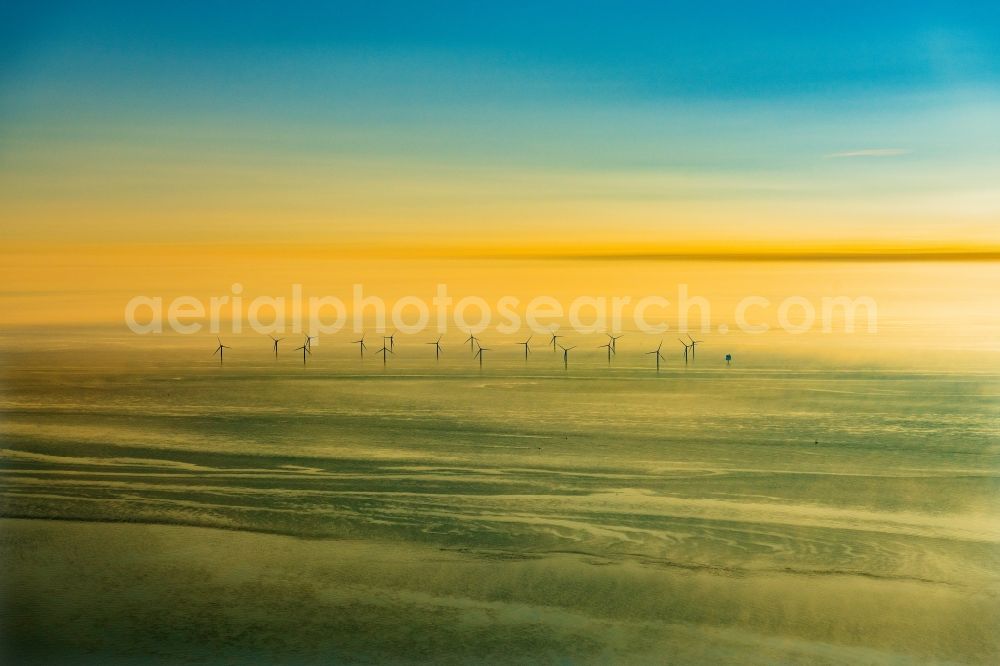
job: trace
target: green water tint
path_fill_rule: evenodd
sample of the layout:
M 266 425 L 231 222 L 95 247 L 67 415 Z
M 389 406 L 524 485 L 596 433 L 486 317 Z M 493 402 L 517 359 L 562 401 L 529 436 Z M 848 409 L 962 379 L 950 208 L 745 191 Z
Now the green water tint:
M 71 607 L 95 623 L 102 617 L 121 635 L 95 652 L 151 651 L 132 597 L 170 608 L 159 649 L 166 654 L 290 654 L 358 660 L 659 660 L 673 654 L 677 661 L 880 661 L 910 658 L 989 662 L 996 653 L 1000 559 L 998 509 L 1000 378 L 988 373 L 673 369 L 658 376 L 642 367 L 558 369 L 505 362 L 485 373 L 415 363 L 397 373 L 329 367 L 313 372 L 270 367 L 187 368 L 183 352 L 150 356 L 145 367 L 100 359 L 56 371 L 39 362 L 12 367 L 3 391 L 3 516 L 223 528 L 227 531 L 112 532 L 82 523 L 12 523 L 5 547 L 19 558 L 17 607 L 34 609 L 19 624 L 27 655 L 43 625 L 68 634 L 51 648 L 64 657 L 85 644 L 63 608 L 42 600 L 49 575 L 72 582 Z M 236 573 L 227 572 L 237 551 L 279 550 L 281 554 L 245 556 Z M 231 636 L 185 634 L 214 622 L 237 633 Z M 115 579 L 140 577 L 124 598 Z M 245 607 L 211 615 L 215 602 Z M 401 627 L 408 638 L 386 636 L 386 625 Z M 304 594 L 301 605 L 281 600 Z

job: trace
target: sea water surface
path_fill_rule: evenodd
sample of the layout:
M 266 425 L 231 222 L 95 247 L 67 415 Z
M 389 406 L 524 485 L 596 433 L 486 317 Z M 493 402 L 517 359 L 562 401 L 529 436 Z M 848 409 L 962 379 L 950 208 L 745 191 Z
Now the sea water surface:
M 910 342 L 903 362 L 882 363 L 889 342 L 855 352 L 845 339 L 827 343 L 842 354 L 816 358 L 826 341 L 792 355 L 785 337 L 753 342 L 710 335 L 687 366 L 675 341 L 659 374 L 647 353 L 660 339 L 628 330 L 609 365 L 600 335 L 578 336 L 567 366 L 542 338 L 525 362 L 515 336 L 482 335 L 489 351 L 481 369 L 459 331 L 445 335 L 443 360 L 435 363 L 428 336 L 399 336 L 386 364 L 370 350 L 362 360 L 348 332 L 319 339 L 305 367 L 288 339 L 276 359 L 262 335 L 228 336 L 225 364 L 211 355 L 215 337 L 159 338 L 96 330 L 3 333 L 4 378 L 0 392 L 2 554 L 6 646 L 20 662 L 132 662 L 739 663 L 995 663 L 1000 649 L 1000 373 L 993 356 L 933 352 Z M 983 328 L 956 332 L 988 352 L 995 314 Z M 735 363 L 727 368 L 721 355 L 735 349 Z M 979 299 L 973 319 L 989 311 Z
M 375 600 L 394 623 L 457 635 L 425 657 L 468 659 L 486 631 L 482 625 L 464 635 L 450 612 L 436 628 L 427 614 L 459 603 L 473 614 L 490 610 L 499 637 L 544 631 L 552 644 L 532 637 L 508 656 L 574 660 L 686 658 L 735 658 L 734 641 L 751 654 L 812 659 L 835 648 L 865 650 L 873 660 L 905 658 L 986 662 L 996 655 L 1000 568 L 998 484 L 1000 376 L 989 372 L 839 371 L 687 366 L 673 357 L 659 374 L 625 344 L 610 369 L 592 358 L 569 369 L 543 344 L 525 364 L 511 352 L 479 370 L 456 338 L 446 351 L 456 358 L 437 365 L 426 360 L 396 361 L 396 368 L 338 353 L 303 369 L 295 359 L 228 360 L 222 368 L 174 349 L 120 365 L 110 350 L 70 365 L 71 349 L 23 357 L 3 389 L 3 516 L 207 527 L 329 541 L 330 550 L 302 558 L 352 568 L 342 581 L 356 590 L 351 604 Z M 352 630 L 371 633 L 345 659 L 406 658 L 382 653 L 384 621 Z M 585 630 L 553 612 L 605 623 Z M 370 547 L 382 557 L 359 556 L 357 547 Z M 185 585 L 183 572 L 164 587 Z M 94 559 L 115 558 L 96 548 Z M 53 547 L 72 549 L 71 538 Z

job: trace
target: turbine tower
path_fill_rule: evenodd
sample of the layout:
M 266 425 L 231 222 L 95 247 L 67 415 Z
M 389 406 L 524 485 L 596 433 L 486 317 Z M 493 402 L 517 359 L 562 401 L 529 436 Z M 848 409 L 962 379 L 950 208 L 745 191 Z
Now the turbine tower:
M 688 363 L 688 357 L 689 347 L 688 343 L 683 340 L 679 338 L 678 340 L 684 347 L 684 357 L 685 365 L 689 364 Z
M 276 359 L 278 355 L 278 343 L 286 338 L 274 338 L 273 336 L 269 336 L 273 342 L 273 349 Z
M 300 347 L 295 349 L 295 351 L 301 350 L 303 353 L 303 366 L 307 365 L 306 364 L 307 354 L 312 355 L 308 345 L 304 344 Z
M 231 349 L 231 347 L 225 345 L 221 342 L 221 338 L 217 337 L 218 342 L 218 346 L 212 355 L 219 354 L 220 358 L 220 365 L 224 364 L 223 363 L 224 349 Z
M 558 346 L 563 350 L 564 369 L 568 369 L 568 355 L 569 351 L 575 348 L 575 346 L 569 347 L 564 347 L 561 345 Z
M 440 342 L 441 338 L 442 340 L 443 334 L 434 342 L 424 343 L 426 344 L 435 346 L 435 356 L 436 360 L 439 360 L 442 349 Z
M 479 361 L 480 369 L 482 369 L 483 363 L 483 352 L 491 349 L 480 346 L 474 357 L 478 357 Z
M 391 349 L 383 345 L 383 347 L 374 353 L 383 355 L 383 365 L 386 365 L 387 355 L 389 353 L 395 353 Z
M 687 336 L 691 342 L 690 346 L 691 352 L 691 360 L 693 361 L 695 357 L 695 348 L 696 344 L 704 342 L 701 340 L 696 340 L 691 337 L 688 333 Z
M 661 339 L 659 346 L 653 351 L 646 353 L 649 354 L 654 354 L 656 361 L 656 369 L 659 374 L 660 368 L 660 363 L 661 359 L 665 361 L 666 360 L 663 356 L 661 352 L 663 342 Z
M 365 342 L 365 336 L 364 332 L 360 340 L 352 341 L 351 345 L 352 344 L 359 344 L 360 355 L 363 360 L 365 350 L 367 349 Z
M 479 339 L 473 334 L 471 330 L 469 336 L 464 342 L 468 342 L 470 345 L 470 352 L 475 353 L 475 346 L 477 345 L 481 346 Z
M 613 343 L 609 342 L 603 345 L 599 345 L 598 348 L 607 348 L 607 359 L 609 366 L 611 363 L 612 355 L 614 351 Z

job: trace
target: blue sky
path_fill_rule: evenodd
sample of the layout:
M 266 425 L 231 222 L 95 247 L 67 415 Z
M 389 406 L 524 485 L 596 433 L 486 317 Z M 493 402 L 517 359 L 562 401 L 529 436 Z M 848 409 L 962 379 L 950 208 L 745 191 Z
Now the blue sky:
M 533 3 L 529 5 L 428 3 L 275 4 L 195 3 L 6 6 L 0 12 L 0 193 L 12 200 L 4 215 L 15 236 L 48 233 L 61 226 L 52 202 L 62 202 L 110 234 L 153 234 L 142 200 L 166 215 L 180 205 L 192 219 L 203 201 L 206 215 L 188 231 L 211 234 L 220 210 L 243 206 L 279 210 L 294 196 L 310 226 L 320 219 L 333 234 L 368 214 L 377 228 L 402 212 L 425 207 L 413 220 L 442 220 L 440 231 L 488 206 L 558 227 L 582 216 L 584 226 L 615 218 L 638 235 L 661 229 L 665 237 L 689 215 L 742 237 L 783 235 L 797 218 L 803 237 L 848 237 L 874 225 L 888 235 L 912 232 L 921 238 L 993 238 L 1000 197 L 996 194 L 1000 71 L 1000 6 L 989 3 Z M 250 180 L 286 183 L 270 200 L 258 187 L 240 197 L 232 183 L 248 164 L 258 167 Z M 309 189 L 329 181 L 344 188 L 306 205 Z M 746 217 L 716 202 L 743 200 L 748 204 Z M 98 162 L 100 175 L 82 173 Z M 785 221 L 768 229 L 769 215 Z M 136 180 L 141 168 L 155 175 Z
M 540 80 L 596 98 L 753 98 L 807 94 L 913 90 L 944 86 L 995 85 L 1000 77 L 1000 7 L 994 3 L 861 3 L 843 2 L 787 3 L 529 3 L 519 8 L 503 3 L 273 3 L 202 3 L 77 3 L 64 8 L 30 3 L 4 9 L 2 58 L 4 79 L 15 78 L 42 55 L 51 69 L 39 72 L 53 84 L 79 82 L 141 86 L 201 75 L 245 79 L 248 69 L 273 57 L 306 59 L 332 54 L 388 62 L 386 85 L 420 75 L 400 63 L 410 57 L 452 65 L 437 78 L 456 83 L 455 95 L 493 83 L 509 95 L 525 84 L 529 95 Z M 489 66 L 478 83 L 457 74 L 466 66 Z

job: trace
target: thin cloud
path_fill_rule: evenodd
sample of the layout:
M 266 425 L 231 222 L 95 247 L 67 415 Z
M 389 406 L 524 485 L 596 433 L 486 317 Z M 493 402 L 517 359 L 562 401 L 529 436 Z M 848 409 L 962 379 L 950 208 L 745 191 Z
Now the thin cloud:
M 878 148 L 874 149 L 865 149 L 833 153 L 827 155 L 824 157 L 837 159 L 844 158 L 890 157 L 903 155 L 909 153 L 908 150 L 897 148 Z

